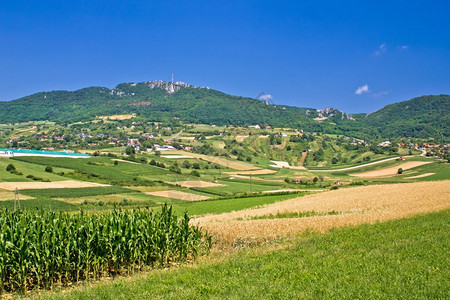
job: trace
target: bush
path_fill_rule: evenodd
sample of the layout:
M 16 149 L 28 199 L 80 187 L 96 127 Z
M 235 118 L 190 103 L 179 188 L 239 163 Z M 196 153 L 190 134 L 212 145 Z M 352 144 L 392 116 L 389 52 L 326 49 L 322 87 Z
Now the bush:
M 399 168 L 397 173 L 400 174 L 404 173 L 403 172 L 403 169 L 401 168 Z
M 114 162 L 114 165 L 118 166 L 116 165 L 118 165 L 118 161 L 116 159 Z
M 170 166 L 169 171 L 176 173 L 181 174 L 181 170 L 178 166 L 172 165 L 174 166 Z
M 6 171 L 11 172 L 11 171 L 15 171 L 16 169 L 14 165 L 10 164 L 6 167 Z
M 51 166 L 46 166 L 45 171 L 45 172 L 52 173 L 53 173 L 53 170 Z
M 196 170 L 192 170 L 194 171 L 191 171 L 190 175 L 198 177 L 200 177 L 200 173 Z

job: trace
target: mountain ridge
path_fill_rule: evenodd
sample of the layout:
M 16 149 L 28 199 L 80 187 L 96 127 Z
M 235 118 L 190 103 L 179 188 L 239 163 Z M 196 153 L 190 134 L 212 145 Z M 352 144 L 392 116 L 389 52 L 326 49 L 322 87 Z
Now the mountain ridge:
M 312 131 L 337 134 L 350 134 L 356 137 L 391 137 L 395 136 L 430 137 L 449 136 L 448 117 L 450 95 L 427 95 L 388 105 L 370 114 L 349 114 L 333 108 L 317 109 L 283 105 L 270 105 L 258 99 L 231 95 L 206 87 L 195 86 L 182 82 L 171 82 L 155 80 L 138 83 L 121 83 L 112 89 L 104 87 L 89 87 L 71 91 L 56 91 L 40 92 L 14 100 L 0 102 L 0 123 L 5 123 L 46 120 L 61 122 L 90 121 L 100 115 L 132 114 L 156 121 L 167 120 L 175 118 L 185 122 L 227 125 L 250 125 L 255 124 L 297 128 Z

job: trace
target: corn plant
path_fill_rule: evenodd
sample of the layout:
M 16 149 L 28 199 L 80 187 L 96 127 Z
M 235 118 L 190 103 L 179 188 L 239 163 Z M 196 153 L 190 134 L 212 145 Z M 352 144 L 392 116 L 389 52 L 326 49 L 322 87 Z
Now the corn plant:
M 139 210 L 130 211 L 115 209 L 111 212 L 94 214 L 57 212 L 38 210 L 13 211 L 5 209 L 0 209 L 0 293 L 16 291 L 23 293 L 34 288 L 50 288 L 55 284 L 65 285 L 87 279 L 126 274 L 156 264 L 162 265 L 194 258 L 208 251 L 211 246 L 211 237 L 203 232 L 197 227 L 189 225 L 189 218 L 186 213 L 180 220 L 174 214 L 171 207 L 164 206 L 161 211 Z

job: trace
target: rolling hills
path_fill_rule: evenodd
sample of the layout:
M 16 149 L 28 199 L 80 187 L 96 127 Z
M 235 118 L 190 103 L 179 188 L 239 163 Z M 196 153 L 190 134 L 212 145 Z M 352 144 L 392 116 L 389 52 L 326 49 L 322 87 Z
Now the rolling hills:
M 198 123 L 224 125 L 268 125 L 278 127 L 291 127 L 313 132 L 348 135 L 360 138 L 385 138 L 406 136 L 426 138 L 431 137 L 443 139 L 450 136 L 448 127 L 450 95 L 424 96 L 389 105 L 373 113 L 349 115 L 334 109 L 317 110 L 310 108 L 302 108 L 290 106 L 270 105 L 257 99 L 229 95 L 213 89 L 194 86 L 180 82 L 173 84 L 162 81 L 150 81 L 141 83 L 123 83 L 112 89 L 101 87 L 91 87 L 73 91 L 59 91 L 41 92 L 12 101 L 0 102 L 0 123 L 11 123 L 41 120 L 48 120 L 63 123 L 94 120 L 97 116 L 120 114 L 134 114 L 145 119 L 155 121 L 179 120 L 186 123 Z

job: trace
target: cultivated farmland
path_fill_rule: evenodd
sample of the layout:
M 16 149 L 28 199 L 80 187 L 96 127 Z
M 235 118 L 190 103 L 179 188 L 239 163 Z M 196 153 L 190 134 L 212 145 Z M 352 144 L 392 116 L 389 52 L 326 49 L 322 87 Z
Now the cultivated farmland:
M 441 181 L 439 182 L 415 183 L 391 185 L 379 185 L 344 189 L 311 195 L 285 201 L 260 208 L 203 217 L 192 220 L 193 224 L 200 225 L 212 233 L 232 243 L 238 238 L 274 238 L 278 236 L 291 236 L 307 230 L 324 231 L 335 227 L 348 226 L 366 223 L 371 223 L 406 217 L 417 214 L 443 210 L 450 208 L 450 181 Z M 268 216 L 281 213 L 304 212 L 307 211 L 323 212 L 338 211 L 342 214 L 309 217 L 303 218 L 296 218 L 245 220 L 245 218 Z

